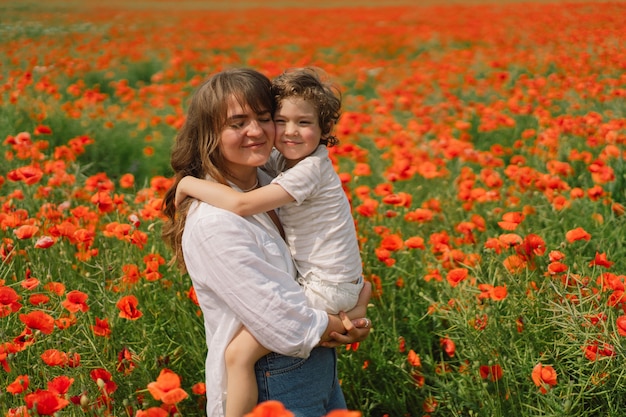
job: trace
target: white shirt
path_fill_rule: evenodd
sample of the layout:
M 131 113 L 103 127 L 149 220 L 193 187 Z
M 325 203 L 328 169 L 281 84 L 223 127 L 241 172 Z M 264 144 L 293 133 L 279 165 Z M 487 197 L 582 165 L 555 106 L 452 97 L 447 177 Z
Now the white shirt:
M 284 171 L 285 159 L 278 151 L 274 150 L 267 168 L 277 176 L 272 182 L 278 184 L 296 200 L 277 209 L 288 243 L 299 273 L 304 277 L 314 276 L 333 283 L 352 282 L 359 279 L 362 274 L 362 265 L 355 226 L 350 205 L 339 178 L 328 155 L 327 146 L 321 145 L 311 154 L 291 168 Z
M 247 328 L 261 344 L 271 351 L 290 356 L 307 357 L 319 341 L 328 324 L 328 318 L 326 312 L 309 308 L 302 290 L 295 280 L 295 271 L 289 250 L 277 231 L 269 216 L 265 213 L 246 217 L 241 217 L 230 212 L 199 202 L 194 202 L 188 214 L 182 239 L 183 251 L 186 267 L 193 283 L 204 318 L 206 342 L 208 349 L 206 363 L 207 417 L 223 417 L 226 386 L 224 355 L 226 347 L 242 324 Z

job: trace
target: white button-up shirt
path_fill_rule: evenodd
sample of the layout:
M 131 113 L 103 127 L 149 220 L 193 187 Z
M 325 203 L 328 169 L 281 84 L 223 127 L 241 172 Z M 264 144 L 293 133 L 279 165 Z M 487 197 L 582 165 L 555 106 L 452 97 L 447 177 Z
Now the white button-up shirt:
M 323 311 L 309 308 L 301 288 L 295 280 L 295 268 L 288 249 L 269 216 L 264 213 L 252 216 L 242 217 L 202 202 L 194 202 L 189 210 L 182 239 L 184 259 L 203 313 L 208 351 L 206 361 L 207 417 L 223 417 L 226 386 L 225 349 L 242 324 L 264 346 L 271 351 L 290 356 L 307 357 L 312 349 L 317 345 L 328 324 L 328 315 Z

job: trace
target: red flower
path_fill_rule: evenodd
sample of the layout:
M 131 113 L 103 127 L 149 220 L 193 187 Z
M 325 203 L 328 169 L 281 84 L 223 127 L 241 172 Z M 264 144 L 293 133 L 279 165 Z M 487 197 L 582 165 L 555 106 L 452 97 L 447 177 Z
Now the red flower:
M 469 273 L 467 269 L 463 268 L 457 268 L 450 270 L 447 274 L 446 279 L 452 287 L 456 287 L 460 282 L 467 278 L 468 274 Z
M 531 377 L 536 386 L 540 388 L 541 393 L 546 394 L 549 387 L 556 386 L 557 382 L 557 376 L 556 372 L 553 367 L 548 365 L 544 366 L 539 362 L 532 370 Z
M 507 212 L 502 217 L 502 221 L 498 222 L 498 225 L 503 229 L 508 231 L 512 231 L 516 229 L 519 224 L 524 220 L 524 214 L 520 212 Z
M 19 394 L 27 390 L 29 385 L 29 379 L 28 375 L 19 375 L 12 383 L 7 386 L 6 391 L 14 395 Z
M 46 249 L 53 245 L 56 242 L 53 237 L 47 236 L 43 236 L 39 238 L 35 244 L 36 249 Z
M 404 244 L 403 240 L 401 236 L 397 234 L 389 234 L 383 238 L 379 246 L 383 249 L 391 251 L 396 251 L 402 249 Z
M 17 238 L 22 240 L 24 239 L 28 239 L 35 235 L 38 231 L 40 229 L 36 226 L 32 225 L 23 225 L 14 231 L 14 232 Z
M 446 337 L 440 339 L 440 345 L 446 354 L 450 357 L 454 357 L 455 352 L 456 348 L 454 341 Z
M 17 301 L 21 298 L 16 291 L 9 287 L 4 286 L 0 286 L 0 318 L 8 315 L 13 312 L 17 312 L 23 305 Z
M 119 181 L 122 188 L 132 188 L 134 185 L 135 178 L 134 178 L 133 174 L 128 173 L 121 176 Z
M 137 410 L 135 417 L 169 417 L 170 413 L 166 410 L 162 408 L 158 407 L 152 407 L 145 410 Z
M 111 380 L 111 374 L 103 368 L 98 368 L 91 371 L 90 374 L 91 379 L 95 381 L 98 385 L 100 389 L 104 390 L 107 394 L 111 394 L 117 390 L 117 384 Z
M 77 290 L 74 290 L 67 293 L 66 298 L 61 304 L 70 312 L 73 313 L 80 311 L 85 312 L 89 310 L 89 306 L 85 303 L 89 295 Z
M 52 415 L 62 409 L 69 404 L 69 401 L 61 397 L 50 391 L 44 390 L 37 390 L 36 392 L 28 394 L 24 398 L 28 409 L 36 408 L 37 413 L 40 415 Z
M 590 267 L 595 266 L 602 266 L 606 268 L 609 268 L 615 263 L 608 260 L 607 261 L 606 253 L 601 254 L 597 252 L 596 253 L 594 260 L 590 261 L 589 264 Z
M 109 337 L 111 333 L 111 330 L 107 319 L 100 319 L 96 317 L 95 319 L 96 323 L 96 324 L 91 326 L 92 330 L 96 336 Z
M 566 234 L 566 238 L 569 243 L 573 243 L 574 241 L 583 240 L 589 241 L 591 239 L 591 235 L 585 231 L 582 227 L 578 227 L 567 232 Z
M 626 315 L 622 315 L 616 319 L 616 323 L 619 336 L 626 336 Z
M 144 314 L 137 309 L 138 301 L 136 297 L 132 295 L 129 296 L 124 296 L 117 302 L 116 307 L 120 310 L 119 317 L 131 320 L 137 320 Z
M 175 404 L 185 399 L 188 395 L 180 386 L 180 377 L 172 371 L 168 369 L 163 369 L 155 382 L 149 383 L 147 387 L 149 391 L 156 400 L 160 400 L 165 404 L 170 405 Z
M 246 414 L 244 417 L 292 417 L 295 415 L 285 408 L 283 404 L 278 401 L 271 400 L 260 403 L 256 406 L 251 413 Z
M 412 349 L 408 352 L 407 359 L 407 360 L 412 366 L 416 367 L 420 367 L 421 365 L 421 360 L 418 354 Z
M 70 378 L 64 375 L 61 375 L 48 382 L 48 390 L 60 396 L 65 395 L 74 381 L 74 378 Z
M 62 367 L 67 365 L 69 361 L 68 355 L 64 352 L 60 351 L 56 349 L 48 349 L 41 354 L 42 359 L 46 365 L 51 366 L 57 366 Z
M 489 366 L 485 365 L 481 365 L 479 368 L 480 375 L 482 379 L 488 379 L 494 382 L 500 380 L 503 375 L 502 367 L 498 364 Z
M 410 249 L 425 249 L 424 239 L 420 237 L 415 236 L 407 239 L 404 243 L 405 246 Z
M 204 382 L 198 382 L 192 386 L 192 392 L 196 395 L 202 395 L 206 394 L 206 386 Z
M 35 128 L 34 133 L 36 135 L 46 134 L 50 134 L 52 133 L 52 129 L 48 126 L 44 125 L 39 125 Z
M 29 328 L 35 330 L 39 330 L 45 334 L 50 334 L 54 329 L 54 321 L 53 317 L 41 311 L 34 311 L 27 314 L 22 314 L 19 316 L 20 320 Z
M 40 181 L 43 176 L 43 172 L 40 167 L 32 166 L 23 166 L 7 173 L 6 177 L 10 180 L 15 182 L 19 181 L 23 181 L 26 185 L 32 185 Z

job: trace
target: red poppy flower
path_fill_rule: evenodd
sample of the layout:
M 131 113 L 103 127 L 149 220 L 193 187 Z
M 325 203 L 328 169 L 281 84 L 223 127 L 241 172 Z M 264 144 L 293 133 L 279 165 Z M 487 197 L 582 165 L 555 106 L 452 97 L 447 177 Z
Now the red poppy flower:
M 380 247 L 386 250 L 393 251 L 397 251 L 403 248 L 404 243 L 402 237 L 397 234 L 389 234 L 383 238 L 380 244 Z
M 619 316 L 616 320 L 616 324 L 618 333 L 621 336 L 626 336 L 626 315 L 621 315 L 623 316 Z
M 117 384 L 111 380 L 111 374 L 106 370 L 102 368 L 96 368 L 91 371 L 90 374 L 91 379 L 96 382 L 96 383 L 100 389 L 104 390 L 107 394 L 111 394 L 117 390 Z
M 29 290 L 33 290 L 38 287 L 40 282 L 39 279 L 38 279 L 34 277 L 30 277 L 30 274 L 28 270 L 27 273 L 28 277 L 22 281 L 20 285 L 25 289 Z
M 50 134 L 52 133 L 52 129 L 48 126 L 44 125 L 39 125 L 35 128 L 34 133 L 35 135 Z
M 408 352 L 407 356 L 407 360 L 411 366 L 417 367 L 421 367 L 421 360 L 418 354 L 412 349 Z
M 49 282 L 44 285 L 44 288 L 58 296 L 64 295 L 65 291 L 65 286 L 63 283 L 59 282 Z
M 95 335 L 103 337 L 109 337 L 111 333 L 111 330 L 107 319 L 100 319 L 97 317 L 95 318 L 96 324 L 91 326 L 92 330 L 93 331 Z
M 283 404 L 278 401 L 271 400 L 260 403 L 256 406 L 251 413 L 246 414 L 244 417 L 265 417 L 269 416 L 276 417 L 292 417 L 295 415 L 285 408 Z
M 515 230 L 518 226 L 524 219 L 524 214 L 520 212 L 506 212 L 502 217 L 502 221 L 498 222 L 498 225 L 503 229 L 509 231 Z
M 64 396 L 68 391 L 70 387 L 74 381 L 74 379 L 64 375 L 62 375 L 55 378 L 48 382 L 48 390 L 60 396 Z
M 171 405 L 179 402 L 188 397 L 188 395 L 180 386 L 180 377 L 172 371 L 168 369 L 163 369 L 155 382 L 149 383 L 147 387 L 149 391 L 156 400 L 160 400 L 165 404 Z
M 120 310 L 119 317 L 131 320 L 136 320 L 142 317 L 143 313 L 137 309 L 138 301 L 136 297 L 132 295 L 122 297 L 117 303 L 116 306 Z
M 34 311 L 27 314 L 20 314 L 19 319 L 29 328 L 35 330 L 39 330 L 45 334 L 50 334 L 54 329 L 54 321 L 53 317 L 41 311 Z
M 127 188 L 125 189 L 132 188 L 134 185 L 135 179 L 133 175 L 133 174 L 128 173 L 121 176 L 119 181 L 122 188 Z
M 35 184 L 40 181 L 43 176 L 43 172 L 40 167 L 28 165 L 18 168 L 7 173 L 6 177 L 12 181 L 23 181 L 26 185 L 31 185 Z
M 361 417 L 362 413 L 358 411 L 342 410 L 335 410 L 331 411 L 323 417 Z
M 445 337 L 440 339 L 440 345 L 445 353 L 450 357 L 454 357 L 456 348 L 454 341 L 449 338 Z
M 38 231 L 40 229 L 36 226 L 32 225 L 23 225 L 14 231 L 14 232 L 17 238 L 22 240 L 24 239 L 28 239 L 35 235 Z
M 169 411 L 165 410 L 164 408 L 156 407 L 151 407 L 145 410 L 137 410 L 135 417 L 169 417 L 170 415 Z
M 493 382 L 501 379 L 503 375 L 502 367 L 498 364 L 489 366 L 485 365 L 481 365 L 479 368 L 479 372 L 482 379 L 488 379 Z
M 589 264 L 590 267 L 595 266 L 601 266 L 607 268 L 609 268 L 615 263 L 610 261 L 607 258 L 606 253 L 598 253 L 597 251 L 594 260 L 590 261 Z
M 41 357 L 45 364 L 52 367 L 57 366 L 62 367 L 67 365 L 69 360 L 67 353 L 60 351 L 56 349 L 48 349 L 41 354 Z
M 557 385 L 557 374 L 553 367 L 548 365 L 544 366 L 539 362 L 532 370 L 531 377 L 536 386 L 540 388 L 541 393 L 545 394 L 550 387 Z
M 24 399 L 28 409 L 36 408 L 37 413 L 40 415 L 52 415 L 62 409 L 69 404 L 69 401 L 48 390 L 36 390 L 38 391 L 26 395 Z
M 8 315 L 15 312 L 19 311 L 22 306 L 19 302 L 20 297 L 15 290 L 9 287 L 5 286 L 0 286 L 0 318 Z
M 42 305 L 48 303 L 50 299 L 47 295 L 43 294 L 32 294 L 29 298 L 29 303 L 34 306 Z
M 407 248 L 412 249 L 425 249 L 424 239 L 420 237 L 416 236 L 413 236 L 405 240 L 404 244 Z
M 196 395 L 202 395 L 206 394 L 206 386 L 204 382 L 198 382 L 192 386 L 192 392 Z
M 87 294 L 77 290 L 73 290 L 66 294 L 66 299 L 60 304 L 70 312 L 73 313 L 80 311 L 85 312 L 89 310 L 89 307 L 86 303 L 88 296 Z
M 7 386 L 6 391 L 14 395 L 19 394 L 27 390 L 29 385 L 29 379 L 28 375 L 19 375 L 12 383 Z
M 585 231 L 582 227 L 578 227 L 567 232 L 566 235 L 566 240 L 570 243 L 572 243 L 579 240 L 584 240 L 588 241 L 591 239 L 591 235 Z
M 469 271 L 465 268 L 456 268 L 451 270 L 447 273 L 447 274 L 446 278 L 448 282 L 453 288 L 457 286 L 460 282 L 467 278 Z

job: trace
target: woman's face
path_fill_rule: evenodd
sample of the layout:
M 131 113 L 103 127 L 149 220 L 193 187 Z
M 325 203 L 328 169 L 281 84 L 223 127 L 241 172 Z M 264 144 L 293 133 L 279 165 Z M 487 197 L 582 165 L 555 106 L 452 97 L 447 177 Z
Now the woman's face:
M 242 106 L 235 98 L 231 97 L 228 102 L 228 108 L 226 124 L 222 131 L 220 145 L 222 154 L 227 164 L 228 171 L 236 175 L 245 168 L 258 167 L 264 164 L 268 159 L 274 144 L 275 128 L 270 109 L 258 114 L 253 112 L 248 106 Z

